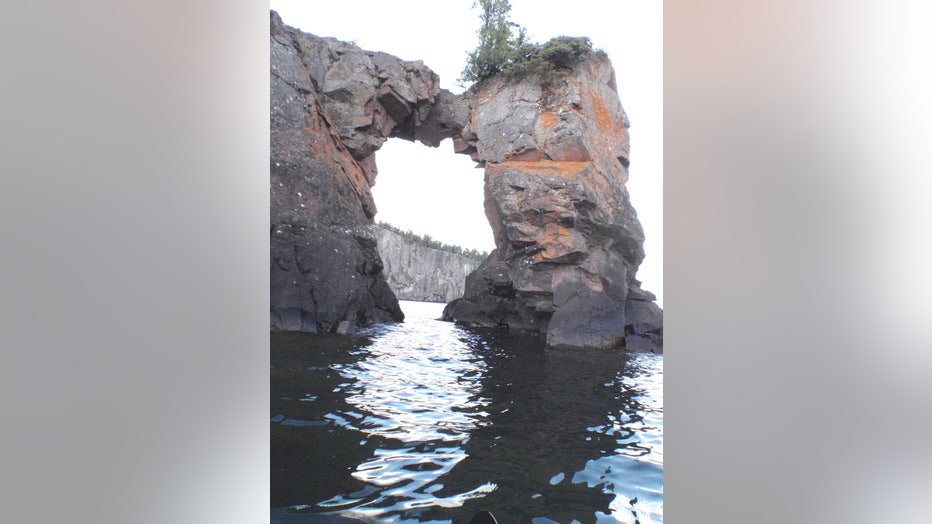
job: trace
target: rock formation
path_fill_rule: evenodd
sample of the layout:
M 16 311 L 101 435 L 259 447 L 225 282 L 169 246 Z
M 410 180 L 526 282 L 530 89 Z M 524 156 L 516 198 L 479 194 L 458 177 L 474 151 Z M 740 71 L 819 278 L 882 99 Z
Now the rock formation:
M 400 234 L 378 226 L 377 231 L 378 249 L 384 264 L 383 272 L 390 287 L 399 300 L 408 300 L 446 303 L 463 296 L 467 275 L 477 269 L 480 263 L 475 260 L 449 252 L 417 245 L 404 239 Z
M 652 293 L 641 290 L 635 274 L 644 257 L 643 232 L 625 188 L 629 162 L 628 120 L 618 98 L 614 72 L 607 58 L 593 53 L 576 61 L 571 70 L 549 71 L 514 77 L 499 75 L 473 86 L 464 96 L 471 109 L 469 122 L 457 138 L 454 147 L 485 166 L 485 211 L 493 230 L 497 249 L 467 281 L 465 297 L 446 306 L 444 318 L 475 326 L 506 326 L 513 331 L 541 335 L 548 345 L 559 347 L 623 347 L 640 350 L 662 351 L 662 313 Z
M 272 330 L 350 333 L 367 323 L 403 321 L 403 314 L 383 275 L 373 220 L 376 210 L 370 189 L 377 175 L 374 152 L 390 137 L 419 141 L 435 147 L 463 127 L 469 111 L 462 99 L 439 87 L 439 77 L 420 61 L 405 61 L 385 53 L 365 51 L 352 44 L 308 34 L 284 25 L 278 13 L 270 12 L 270 73 L 271 79 L 270 154 L 270 282 Z
M 628 122 L 618 98 L 612 66 L 607 58 L 594 53 L 559 71 L 491 77 L 459 96 L 439 88 L 438 76 L 420 62 L 405 61 L 384 53 L 364 51 L 351 44 L 304 33 L 286 26 L 274 11 L 271 15 L 271 329 L 348 333 L 370 322 L 400 321 L 403 316 L 385 278 L 373 218 L 376 212 L 370 189 L 377 176 L 374 152 L 391 136 L 436 146 L 446 138 L 453 138 L 455 152 L 467 154 L 485 168 L 486 186 L 485 210 L 493 230 L 497 248 L 466 281 L 465 295 L 446 306 L 444 318 L 473 326 L 503 326 L 515 332 L 540 335 L 550 346 L 616 348 L 660 351 L 662 344 L 662 314 L 651 293 L 641 290 L 635 274 L 643 258 L 643 233 L 625 188 L 628 174 Z

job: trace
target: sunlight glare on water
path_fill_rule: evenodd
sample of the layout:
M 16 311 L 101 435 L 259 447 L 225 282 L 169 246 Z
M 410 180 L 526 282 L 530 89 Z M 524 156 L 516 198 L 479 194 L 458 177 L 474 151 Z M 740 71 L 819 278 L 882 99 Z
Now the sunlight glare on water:
M 407 320 L 402 324 L 376 326 L 354 338 L 294 333 L 272 334 L 272 522 L 347 522 L 356 521 L 466 522 L 481 509 L 490 510 L 502 522 L 662 522 L 662 449 L 663 403 L 662 356 L 602 351 L 558 351 L 495 331 L 472 331 L 438 320 L 444 305 L 402 301 Z

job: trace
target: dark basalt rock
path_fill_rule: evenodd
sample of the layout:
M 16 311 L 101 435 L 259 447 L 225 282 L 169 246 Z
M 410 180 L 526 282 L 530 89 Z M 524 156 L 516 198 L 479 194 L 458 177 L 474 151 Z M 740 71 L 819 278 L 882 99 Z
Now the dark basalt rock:
M 351 333 L 365 324 L 404 320 L 396 298 L 387 283 L 378 249 L 373 218 L 377 212 L 370 189 L 378 175 L 374 154 L 389 137 L 419 140 L 433 147 L 463 128 L 468 118 L 468 104 L 439 87 L 439 77 L 420 61 L 405 61 L 385 53 L 365 51 L 354 45 L 331 38 L 321 38 L 284 25 L 278 14 L 272 11 L 270 24 L 271 128 L 270 184 L 271 330 Z
M 354 232 L 338 227 L 306 227 L 281 224 L 273 228 L 271 239 L 272 263 L 271 326 L 272 330 L 353 333 L 356 328 L 371 322 L 390 322 L 403 319 L 403 315 L 393 294 L 381 275 L 382 266 L 377 254 L 375 239 L 367 227 Z

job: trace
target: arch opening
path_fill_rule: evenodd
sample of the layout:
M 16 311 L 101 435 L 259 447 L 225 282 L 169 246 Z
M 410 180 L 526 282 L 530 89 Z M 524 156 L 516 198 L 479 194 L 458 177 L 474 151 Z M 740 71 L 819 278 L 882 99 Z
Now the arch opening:
M 399 300 L 409 300 L 447 303 L 462 296 L 465 288 L 465 277 L 479 266 L 483 258 L 495 248 L 492 230 L 484 211 L 484 173 L 468 156 L 454 153 L 452 140 L 447 138 L 436 148 L 401 139 L 389 139 L 376 153 L 376 174 L 372 192 L 376 207 L 374 220 L 378 225 L 379 250 L 384 266 L 383 272 L 389 285 Z

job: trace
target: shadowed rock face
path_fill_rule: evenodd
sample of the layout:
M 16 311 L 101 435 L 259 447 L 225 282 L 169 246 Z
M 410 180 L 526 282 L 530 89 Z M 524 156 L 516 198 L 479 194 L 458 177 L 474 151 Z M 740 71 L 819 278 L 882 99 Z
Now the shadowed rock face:
M 592 56 L 558 75 L 530 75 L 519 79 L 491 78 L 459 96 L 439 88 L 438 76 L 419 61 L 404 61 L 384 53 L 364 51 L 351 44 L 303 33 L 287 26 L 271 12 L 271 180 L 271 329 L 276 330 L 349 333 L 367 323 L 399 321 L 404 318 L 384 275 L 373 220 L 376 211 L 370 188 L 377 176 L 374 152 L 389 138 L 396 137 L 436 146 L 445 138 L 453 138 L 455 152 L 467 154 L 486 169 L 485 211 L 493 230 L 497 248 L 467 280 L 464 297 L 449 304 L 443 317 L 469 325 L 508 327 L 511 331 L 542 336 L 549 345 L 564 347 L 619 347 L 660 352 L 662 345 L 662 311 L 634 277 L 643 257 L 643 232 L 625 188 L 628 162 L 628 122 L 618 98 L 612 67 L 608 60 Z
M 373 153 L 391 136 L 423 140 L 436 146 L 449 133 L 446 118 L 452 118 L 452 103 L 425 127 L 424 120 L 441 95 L 437 75 L 418 62 L 406 62 L 386 54 L 366 52 L 347 43 L 306 34 L 284 25 L 277 13 L 271 12 L 270 36 L 271 96 L 270 129 L 270 226 L 271 330 L 350 333 L 366 323 L 401 321 L 404 317 L 384 277 L 373 222 L 376 211 L 370 188 L 377 174 Z

